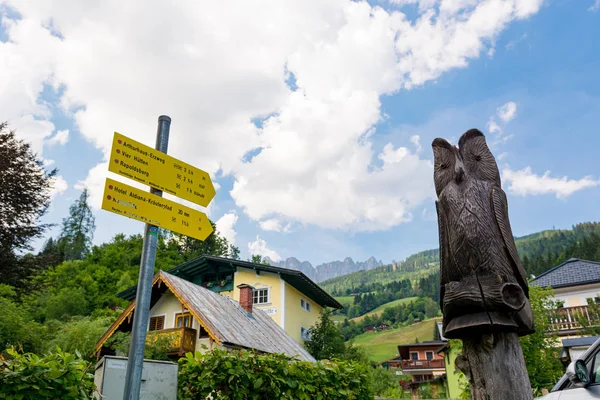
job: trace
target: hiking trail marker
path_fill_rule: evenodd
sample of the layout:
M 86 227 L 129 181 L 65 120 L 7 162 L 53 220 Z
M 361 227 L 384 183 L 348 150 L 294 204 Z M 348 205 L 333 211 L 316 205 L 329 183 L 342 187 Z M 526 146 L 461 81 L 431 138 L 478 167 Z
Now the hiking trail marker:
M 157 249 L 159 227 L 204 241 L 213 230 L 208 217 L 203 213 L 173 201 L 162 198 L 162 193 L 166 192 L 199 205 L 206 207 L 215 196 L 215 190 L 208 173 L 172 157 L 167 154 L 171 120 L 168 116 L 163 115 L 158 118 L 156 148 L 152 148 L 115 132 L 109 162 L 109 171 L 150 186 L 150 192 L 144 191 L 109 178 L 106 179 L 102 205 L 103 209 L 114 213 L 145 222 L 144 236 L 136 300 L 125 381 L 124 400 L 139 400 L 141 387 L 143 361 L 152 292 L 152 281 Z
M 103 196 L 102 209 L 172 231 L 200 240 L 205 240 L 213 230 L 208 218 L 204 213 L 170 200 L 162 198 L 150 193 L 108 178 L 107 177 Z
M 197 204 L 206 207 L 214 197 L 216 193 L 208 173 L 193 166 L 127 137 L 115 132 L 109 162 L 109 171 L 145 184 L 154 188 Z

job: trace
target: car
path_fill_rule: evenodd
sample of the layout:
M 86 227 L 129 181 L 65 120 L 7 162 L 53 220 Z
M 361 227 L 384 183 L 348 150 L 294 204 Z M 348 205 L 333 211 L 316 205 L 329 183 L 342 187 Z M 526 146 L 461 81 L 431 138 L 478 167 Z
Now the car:
M 600 399 L 600 339 L 597 339 L 590 347 L 587 351 L 576 360 L 570 363 L 564 375 L 552 389 L 550 393 L 536 400 L 573 400 Z

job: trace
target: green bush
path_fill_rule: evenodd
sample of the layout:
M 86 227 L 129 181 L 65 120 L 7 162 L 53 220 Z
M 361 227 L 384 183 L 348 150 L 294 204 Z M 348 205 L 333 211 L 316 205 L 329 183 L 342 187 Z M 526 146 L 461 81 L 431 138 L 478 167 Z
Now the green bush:
M 229 352 L 222 349 L 203 354 L 196 352 L 195 356 L 190 353 L 180 360 L 179 385 L 179 399 L 189 400 L 196 399 L 205 399 L 210 395 L 212 399 L 230 399 L 234 400 L 251 399 L 332 399 L 354 399 L 358 400 L 373 399 L 368 367 L 354 362 L 336 361 L 321 361 L 316 363 L 291 361 L 284 355 L 274 354 L 259 355 L 250 351 Z
M 91 399 L 94 390 L 93 375 L 90 371 L 91 364 L 81 359 L 79 355 L 75 355 L 63 352 L 59 349 L 54 353 L 50 353 L 42 357 L 30 353 L 20 354 L 13 349 L 8 349 L 7 352 L 10 358 L 6 360 L 0 357 L 0 399 L 20 400 L 39 399 L 55 399 L 66 400 Z

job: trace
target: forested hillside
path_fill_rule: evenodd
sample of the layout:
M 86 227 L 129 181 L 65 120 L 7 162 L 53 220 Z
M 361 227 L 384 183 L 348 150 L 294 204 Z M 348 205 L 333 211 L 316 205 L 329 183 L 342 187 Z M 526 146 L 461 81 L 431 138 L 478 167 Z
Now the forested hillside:
M 600 222 L 587 222 L 575 225 L 570 230 L 548 230 L 521 237 L 515 239 L 518 251 L 528 274 L 536 276 L 571 258 L 579 258 L 600 261 Z M 382 286 L 390 282 L 408 279 L 415 281 L 434 272 L 439 269 L 439 251 L 435 249 L 425 251 L 412 255 L 402 262 L 379 267 L 369 271 L 361 271 L 324 281 L 320 283 L 323 288 L 334 295 L 347 295 L 351 293 L 365 293 L 380 290 Z
M 596 223 L 589 222 L 575 225 L 571 230 L 550 230 L 523 237 L 516 240 L 517 247 L 525 268 L 528 274 L 536 276 L 550 269 L 571 258 L 578 258 L 596 261 L 600 261 L 600 223 Z

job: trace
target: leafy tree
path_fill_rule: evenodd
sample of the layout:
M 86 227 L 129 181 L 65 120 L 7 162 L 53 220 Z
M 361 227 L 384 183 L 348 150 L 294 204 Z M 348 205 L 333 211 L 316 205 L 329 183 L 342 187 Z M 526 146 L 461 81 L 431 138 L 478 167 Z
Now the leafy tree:
M 88 317 L 75 317 L 66 323 L 57 321 L 52 321 L 48 324 L 52 329 L 50 339 L 46 341 L 45 347 L 47 352 L 52 352 L 58 347 L 70 353 L 79 353 L 85 358 L 91 360 L 96 358 L 94 352 L 96 341 L 105 333 L 118 315 L 115 313 L 111 316 L 103 316 L 98 318 Z
M 257 264 L 269 265 L 268 261 L 260 255 L 254 253 L 248 261 Z
M 15 346 L 22 348 L 26 351 L 38 351 L 41 345 L 41 336 L 42 330 L 39 324 L 35 323 L 27 311 L 15 302 L 16 293 L 14 289 L 7 285 L 0 284 L 0 353 L 2 353 L 8 348 Z
M 523 352 L 530 381 L 535 394 L 539 394 L 543 388 L 550 389 L 557 381 L 563 373 L 562 366 L 558 358 L 560 347 L 557 337 L 549 331 L 551 314 L 549 310 L 555 309 L 555 305 L 552 299 L 552 288 L 543 289 L 532 285 L 529 292 L 530 296 L 530 301 L 534 315 L 534 320 L 536 333 L 526 336 L 520 338 L 521 345 Z
M 31 149 L 30 145 L 25 141 L 17 139 L 14 131 L 7 131 L 7 123 L 0 123 L 0 282 L 19 287 L 23 279 L 38 271 L 29 269 L 38 265 L 18 263 L 17 251 L 30 249 L 29 243 L 33 239 L 41 236 L 50 225 L 40 223 L 40 219 L 45 213 L 50 203 L 51 190 L 56 170 L 47 171 L 43 168 L 43 163 Z
M 80 287 L 76 289 L 64 287 L 55 295 L 49 298 L 46 302 L 45 313 L 46 319 L 52 319 L 61 320 L 66 317 L 78 315 L 86 315 L 88 312 L 88 301 L 87 301 L 84 289 Z
M 69 208 L 69 216 L 63 219 L 62 229 L 59 241 L 59 248 L 63 251 L 65 260 L 82 260 L 89 252 L 91 248 L 93 235 L 95 228 L 95 219 L 88 203 L 89 193 L 86 187 L 82 192 L 78 200 Z
M 186 236 L 172 231 L 170 236 L 172 240 L 176 245 L 179 251 L 182 255 L 185 262 L 203 255 L 209 255 L 223 257 L 239 257 L 239 249 L 235 246 L 229 243 L 225 237 L 219 235 L 214 222 L 210 220 L 213 230 L 209 236 L 203 241 Z
M 343 358 L 346 350 L 346 346 L 344 342 L 344 338 L 339 329 L 331 319 L 329 310 L 323 310 L 317 323 L 309 329 L 311 340 L 305 342 L 305 348 L 315 359 L 319 360 L 337 358 Z

